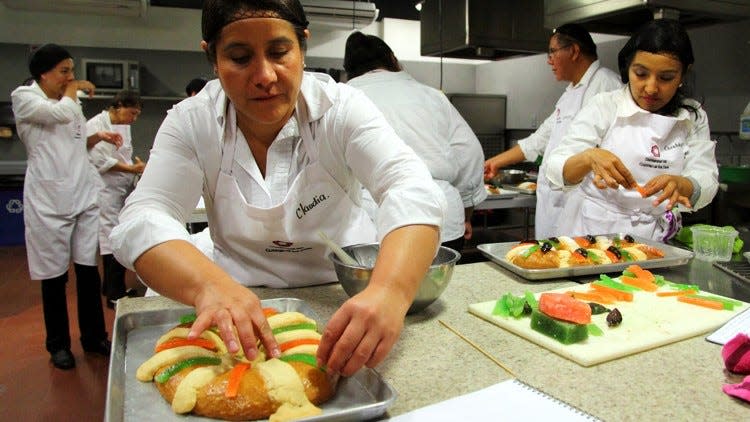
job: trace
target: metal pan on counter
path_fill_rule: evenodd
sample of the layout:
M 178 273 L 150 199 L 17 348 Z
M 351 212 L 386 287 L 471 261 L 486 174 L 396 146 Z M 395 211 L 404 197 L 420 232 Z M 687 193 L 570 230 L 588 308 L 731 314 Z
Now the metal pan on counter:
M 169 403 L 164 400 L 152 383 L 144 383 L 137 380 L 135 373 L 140 364 L 152 356 L 154 344 L 159 337 L 179 322 L 181 316 L 194 311 L 191 307 L 125 314 L 116 318 L 113 332 L 113 348 L 110 362 L 105 415 L 105 421 L 111 422 L 156 420 L 161 421 L 208 421 L 213 419 L 191 415 L 184 416 L 173 413 Z M 351 377 L 340 379 L 335 396 L 331 400 L 320 406 L 323 411 L 322 415 L 306 418 L 305 421 L 368 420 L 382 416 L 396 399 L 396 392 L 375 370 L 364 368 Z M 321 321 L 311 307 L 302 300 L 291 298 L 261 300 L 262 306 L 275 308 L 282 312 L 298 311 L 317 321 Z
M 632 236 L 636 242 L 656 247 L 662 250 L 665 254 L 664 258 L 597 265 L 590 265 L 560 268 L 544 269 L 528 269 L 520 267 L 509 262 L 505 258 L 506 254 L 520 242 L 510 242 L 483 244 L 477 246 L 481 253 L 495 263 L 520 276 L 529 280 L 545 280 L 561 278 L 620 272 L 630 265 L 635 263 L 644 268 L 648 269 L 669 267 L 686 264 L 694 255 L 692 251 L 683 249 L 637 236 Z M 612 238 L 619 234 L 614 233 L 610 234 L 596 235 Z

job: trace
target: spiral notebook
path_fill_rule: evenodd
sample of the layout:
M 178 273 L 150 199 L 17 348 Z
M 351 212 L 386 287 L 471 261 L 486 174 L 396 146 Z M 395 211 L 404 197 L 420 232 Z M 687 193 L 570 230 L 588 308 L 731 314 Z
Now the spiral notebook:
M 556 422 L 573 421 L 599 421 L 599 419 L 580 410 L 531 386 L 517 379 L 510 379 L 478 391 L 425 407 L 389 419 L 396 422 L 418 421 L 442 421 L 475 420 L 479 421 L 552 420 Z

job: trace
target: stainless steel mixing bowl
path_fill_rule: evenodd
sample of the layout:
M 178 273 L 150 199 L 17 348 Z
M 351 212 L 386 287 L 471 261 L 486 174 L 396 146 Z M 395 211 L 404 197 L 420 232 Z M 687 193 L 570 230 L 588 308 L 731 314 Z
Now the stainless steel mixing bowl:
M 328 258 L 333 262 L 337 277 L 346 293 L 351 297 L 362 291 L 368 284 L 379 250 L 379 243 L 348 246 L 343 248 L 348 254 L 356 259 L 360 265 L 346 265 L 332 252 Z M 461 257 L 460 253 L 447 247 L 441 246 L 421 283 L 420 288 L 412 304 L 407 313 L 411 314 L 422 310 L 431 304 L 440 296 L 447 286 L 451 278 L 456 263 Z

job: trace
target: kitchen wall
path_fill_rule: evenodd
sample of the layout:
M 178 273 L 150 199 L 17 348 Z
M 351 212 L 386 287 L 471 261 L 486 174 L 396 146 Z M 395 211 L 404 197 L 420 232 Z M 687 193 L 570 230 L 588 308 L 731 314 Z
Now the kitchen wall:
M 141 64 L 141 95 L 146 96 L 143 113 L 132 129 L 135 153 L 146 160 L 154 137 L 166 113 L 184 94 L 184 85 L 195 76 L 213 77 L 213 72 L 199 46 L 200 11 L 186 9 L 150 7 L 145 17 L 139 18 L 23 12 L 9 9 L 0 3 L 0 53 L 4 57 L 0 72 L 0 101 L 10 101 L 10 92 L 28 76 L 27 59 L 31 46 L 51 42 L 65 46 L 80 64 L 79 58 L 102 58 L 136 60 Z M 385 19 L 362 28 L 363 32 L 378 35 L 391 45 L 407 71 L 420 81 L 437 88 L 441 87 L 441 61 L 436 58 L 422 58 L 419 54 L 419 22 L 393 19 Z M 345 42 L 350 30 L 312 25 L 306 60 L 306 66 L 342 69 Z M 442 90 L 451 93 L 472 93 L 475 89 L 475 69 L 477 62 L 451 59 L 442 62 Z M 17 139 L 0 141 L 0 161 L 25 160 L 25 149 Z M 107 99 L 84 99 L 83 104 L 84 114 L 90 118 L 108 106 Z

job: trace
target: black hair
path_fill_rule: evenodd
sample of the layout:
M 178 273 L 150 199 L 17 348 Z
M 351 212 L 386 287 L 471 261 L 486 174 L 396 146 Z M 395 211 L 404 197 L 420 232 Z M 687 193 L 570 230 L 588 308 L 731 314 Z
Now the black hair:
M 578 24 L 565 24 L 555 29 L 553 36 L 557 36 L 560 43 L 564 45 L 577 44 L 582 54 L 595 60 L 598 59 L 597 48 L 589 32 L 582 26 Z
M 190 97 L 192 94 L 200 92 L 207 83 L 208 81 L 206 78 L 201 77 L 195 78 L 188 82 L 185 88 L 186 94 Z
M 307 46 L 305 32 L 309 24 L 299 0 L 205 0 L 203 4 L 201 29 L 202 33 L 202 39 L 209 45 L 206 52 L 210 63 L 216 63 L 216 44 L 223 28 L 233 22 L 248 17 L 259 17 L 263 16 L 283 19 L 291 23 L 294 27 L 296 35 L 302 51 L 306 51 Z
M 694 57 L 691 43 L 687 33 L 678 21 L 669 19 L 656 19 L 648 22 L 639 28 L 631 37 L 620 51 L 618 55 L 618 66 L 622 82 L 627 84 L 629 80 L 629 67 L 638 51 L 642 51 L 657 54 L 674 56 L 682 64 L 682 76 L 683 82 L 690 65 L 694 63 Z M 698 114 L 696 108 L 684 102 L 687 97 L 687 87 L 680 86 L 670 101 L 656 113 L 664 115 L 674 115 L 681 107 Z
M 28 64 L 29 70 L 34 80 L 38 82 L 43 74 L 54 68 L 61 62 L 66 59 L 72 58 L 72 55 L 64 48 L 56 44 L 51 43 L 45 44 L 36 49 L 30 56 Z
M 143 108 L 142 101 L 139 94 L 137 92 L 128 90 L 122 90 L 115 95 L 110 103 L 110 107 L 115 109 L 123 107 L 127 108 L 132 107 L 136 108 L 141 109 Z
M 383 40 L 373 35 L 366 35 L 358 31 L 351 34 L 347 39 L 345 48 L 344 61 L 343 65 L 349 79 L 352 79 L 370 71 L 381 68 L 390 71 L 397 72 L 402 69 L 392 50 Z

